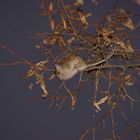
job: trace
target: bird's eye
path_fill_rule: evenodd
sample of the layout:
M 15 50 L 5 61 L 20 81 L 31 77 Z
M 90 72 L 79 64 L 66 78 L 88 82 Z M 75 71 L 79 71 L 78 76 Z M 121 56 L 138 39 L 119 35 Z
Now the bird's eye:
M 61 74 L 60 73 L 60 71 L 57 71 L 57 75 Z

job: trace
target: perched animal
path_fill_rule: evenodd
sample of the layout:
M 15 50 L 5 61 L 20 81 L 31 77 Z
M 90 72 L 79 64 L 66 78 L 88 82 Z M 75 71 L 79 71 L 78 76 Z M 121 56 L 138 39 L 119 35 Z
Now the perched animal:
M 76 74 L 79 72 L 80 72 L 87 67 L 87 65 L 84 60 L 80 57 L 78 56 L 70 55 L 68 56 L 59 64 L 54 65 L 56 66 L 56 76 L 61 80 L 66 80 L 71 78 Z
M 56 76 L 61 80 L 66 80 L 71 78 L 79 72 L 88 71 L 89 68 L 91 71 L 92 67 L 93 67 L 100 64 L 104 62 L 108 59 L 111 58 L 114 53 L 113 51 L 107 58 L 95 63 L 89 64 L 86 63 L 82 58 L 83 57 L 72 55 L 72 54 L 67 56 L 65 59 L 60 62 L 60 64 L 55 64 L 56 70 Z

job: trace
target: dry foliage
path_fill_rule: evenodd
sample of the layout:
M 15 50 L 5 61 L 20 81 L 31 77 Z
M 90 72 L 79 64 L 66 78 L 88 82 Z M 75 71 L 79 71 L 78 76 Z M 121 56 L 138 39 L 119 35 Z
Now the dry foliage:
M 136 85 L 136 76 L 134 75 L 140 76 L 140 52 L 132 46 L 131 41 L 135 36 L 133 35 L 134 31 L 138 29 L 138 23 L 134 23 L 133 20 L 140 15 L 136 15 L 132 12 L 122 9 L 117 8 L 118 0 L 106 15 L 97 21 L 91 20 L 94 16 L 95 13 L 83 11 L 81 7 L 86 5 L 86 0 L 76 0 L 72 2 L 68 2 L 63 0 L 40 0 L 39 3 L 42 10 L 42 15 L 47 17 L 51 31 L 42 33 L 37 32 L 33 34 L 33 38 L 40 38 L 42 41 L 35 45 L 35 47 L 46 55 L 47 59 L 40 61 L 35 64 L 31 63 L 17 55 L 18 61 L 13 63 L 7 64 L 4 63 L 0 66 L 11 66 L 17 64 L 26 64 L 29 68 L 28 72 L 24 76 L 24 78 L 36 77 L 36 81 L 35 83 L 39 85 L 42 90 L 42 97 L 48 99 L 52 101 L 50 107 L 56 102 L 54 101 L 60 100 L 60 104 L 58 106 L 58 112 L 60 111 L 64 102 L 67 98 L 71 98 L 71 104 L 70 106 L 73 110 L 76 106 L 77 96 L 80 91 L 80 89 L 84 90 L 85 86 L 92 82 L 94 85 L 94 91 L 91 91 L 91 95 L 92 103 L 93 107 L 97 113 L 103 112 L 100 117 L 96 118 L 96 122 L 93 127 L 85 130 L 81 135 L 80 140 L 82 140 L 90 133 L 94 133 L 94 140 L 99 139 L 95 137 L 96 129 L 100 127 L 103 129 L 102 125 L 105 120 L 109 119 L 111 120 L 112 128 L 110 135 L 103 138 L 106 140 L 116 140 L 125 139 L 126 135 L 133 129 L 137 129 L 137 126 L 140 122 L 139 120 L 133 123 L 128 125 L 122 133 L 118 133 L 116 128 L 118 127 L 114 118 L 114 111 L 117 110 L 120 114 L 124 120 L 127 120 L 127 115 L 123 111 L 120 101 L 126 102 L 128 99 L 131 102 L 139 102 L 139 99 L 134 98 L 129 95 L 128 87 Z M 57 78 L 55 75 L 55 63 L 59 63 L 63 59 L 70 54 L 74 54 L 83 57 L 86 62 L 93 63 L 106 59 L 106 62 L 100 64 L 88 69 L 88 75 L 85 79 L 81 75 L 87 72 L 80 73 L 80 77 L 75 90 L 70 90 L 64 81 L 60 81 L 61 85 L 60 85 L 59 89 L 64 89 L 66 93 L 65 95 L 59 95 L 59 93 L 52 95 L 49 91 L 49 87 L 46 86 L 48 82 Z M 95 0 L 91 0 L 92 8 L 99 5 L 101 1 Z M 9 49 L 3 45 L 1 45 L 1 48 L 6 50 L 12 54 L 12 50 Z M 103 83 L 104 82 L 107 88 L 101 87 L 101 79 Z M 114 50 L 112 57 L 108 59 L 108 55 L 113 51 Z M 140 139 L 140 134 L 136 134 L 135 139 Z M 32 82 L 29 86 L 30 89 L 32 89 L 34 84 Z M 45 74 L 49 75 L 47 78 L 47 82 L 45 80 Z

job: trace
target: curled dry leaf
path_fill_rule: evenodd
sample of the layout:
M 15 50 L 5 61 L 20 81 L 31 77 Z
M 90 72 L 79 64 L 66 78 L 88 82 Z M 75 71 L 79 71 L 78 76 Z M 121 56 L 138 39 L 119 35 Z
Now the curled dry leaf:
M 64 50 L 65 44 L 66 46 L 64 39 L 60 36 L 59 40 L 58 41 L 59 46 L 60 50 Z
M 37 80 L 36 84 L 39 84 L 41 89 L 42 89 L 43 92 L 42 97 L 46 97 L 48 94 L 45 84 L 45 81 L 43 75 L 36 74 L 36 78 Z
M 129 53 L 133 53 L 134 51 L 134 49 L 133 49 L 131 44 L 130 41 L 127 41 L 127 50 Z
M 49 62 L 46 60 L 42 61 L 41 61 L 31 66 L 30 67 L 30 68 L 27 73 L 26 73 L 24 77 L 29 77 L 34 76 L 38 73 L 38 69 L 40 71 L 44 70 L 44 66 Z
M 40 49 L 42 46 L 38 44 L 37 45 L 36 43 L 35 48 Z
M 56 74 L 52 74 L 51 77 L 50 75 L 48 79 L 51 80 L 55 78 L 56 76 Z
M 42 74 L 39 74 L 39 70 L 40 71 L 44 70 L 45 65 L 49 62 L 46 60 L 42 61 L 40 61 L 34 65 L 32 66 L 31 67 L 28 71 L 26 75 L 24 76 L 27 77 L 35 76 L 36 80 L 37 78 L 36 84 L 39 84 L 41 89 L 42 89 L 43 92 L 42 97 L 46 97 L 48 94 L 47 90 L 46 89 L 44 78 Z M 27 87 L 30 89 L 32 89 L 33 85 L 34 84 L 31 84 Z
M 129 18 L 128 17 L 127 21 L 121 23 L 124 25 L 124 26 L 132 30 L 136 29 L 135 28 L 135 27 L 131 19 Z
M 118 50 L 122 51 L 120 50 L 125 50 L 126 52 L 127 48 L 124 42 L 120 41 L 118 41 L 116 42 L 117 46 L 117 50 L 120 51 Z
M 51 16 L 49 19 L 51 29 L 54 30 L 55 26 L 54 20 Z
M 28 85 L 28 87 L 31 91 L 33 87 L 34 86 L 32 82 L 31 84 Z
M 49 38 L 51 37 L 47 38 L 44 38 L 42 42 L 44 43 L 42 44 L 49 45 L 53 45 L 57 43 L 58 38 L 57 37 Z
M 87 25 L 88 23 L 85 15 L 81 13 L 79 13 L 80 17 L 80 19 L 82 23 Z
M 85 16 L 86 18 L 92 16 L 92 13 L 87 13 Z
M 73 37 L 72 37 L 69 39 L 67 41 L 68 44 L 72 44 L 72 43 L 75 39 L 74 35 Z
M 48 60 L 44 60 L 42 61 L 38 61 L 40 62 L 36 63 L 36 67 L 37 67 L 42 70 L 41 68 L 45 66 L 48 62 Z
M 64 29 L 67 29 L 67 25 L 63 15 L 62 14 L 61 18 L 63 25 Z
M 76 96 L 74 95 L 71 96 L 72 102 L 71 103 L 73 109 L 75 107 L 76 103 Z
M 124 81 L 126 86 L 133 86 L 134 84 L 134 82 L 132 78 L 132 74 L 129 74 L 124 77 Z
M 106 96 L 104 97 L 97 102 L 95 102 L 93 103 L 97 110 L 97 112 L 101 110 L 100 105 L 106 102 L 109 98 L 109 96 Z
M 133 49 L 131 44 L 130 41 L 127 41 L 125 45 L 125 43 L 121 41 L 117 41 L 116 43 L 118 48 L 117 47 L 118 51 L 122 51 L 122 50 L 126 52 L 127 53 L 133 53 L 134 51 L 134 49 Z
M 75 0 L 82 5 L 84 4 L 84 0 Z
M 28 71 L 25 77 L 29 77 L 33 76 L 36 72 L 34 68 L 32 68 L 29 70 Z
M 97 31 L 98 34 L 103 36 L 103 37 L 112 35 L 114 32 L 113 30 L 103 27 L 104 28 L 102 28 L 98 30 Z

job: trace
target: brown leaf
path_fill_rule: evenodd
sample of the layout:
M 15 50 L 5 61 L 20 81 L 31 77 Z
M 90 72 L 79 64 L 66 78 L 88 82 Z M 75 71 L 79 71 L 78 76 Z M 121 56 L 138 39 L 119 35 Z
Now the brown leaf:
M 57 43 L 58 38 L 57 37 L 49 38 L 51 37 L 47 38 L 44 38 L 42 42 L 46 45 L 53 45 Z
M 33 83 L 32 83 L 28 85 L 28 87 L 31 91 L 33 87 Z
M 126 86 L 133 86 L 134 84 L 134 80 L 133 82 L 132 76 L 133 75 L 129 74 L 124 77 L 124 81 Z
M 80 6 L 84 4 L 84 0 L 75 0 L 77 1 L 73 3 L 73 5 L 78 6 Z
M 54 30 L 55 26 L 54 20 L 51 16 L 49 19 L 51 29 Z
M 56 74 L 52 74 L 51 77 L 50 75 L 48 79 L 51 80 L 55 78 L 56 76 Z
M 63 25 L 64 29 L 67 29 L 67 25 L 63 15 L 62 14 L 61 18 Z
M 109 96 L 106 96 L 104 97 L 97 102 L 94 102 L 94 105 L 99 112 L 101 110 L 100 105 L 106 102 L 109 98 Z
M 76 103 L 76 96 L 74 95 L 71 96 L 72 102 L 71 101 L 72 108 L 75 107 Z
M 42 89 L 43 92 L 42 97 L 46 97 L 48 94 L 45 84 L 45 81 L 43 75 L 36 74 L 36 78 L 37 80 L 36 84 L 39 84 L 41 89 Z
M 134 50 L 131 45 L 130 41 L 127 41 L 127 51 L 133 53 L 134 51 Z
M 126 50 L 127 50 L 127 47 L 124 42 L 120 41 L 118 41 L 115 43 L 119 46 L 117 47 L 121 47 L 117 49 L 121 50 L 119 49 Z
M 38 44 L 37 45 L 36 43 L 35 48 L 40 49 L 42 46 Z
M 48 9 L 51 13 L 53 9 L 53 3 L 51 1 L 48 7 Z
M 92 16 L 92 13 L 87 13 L 85 16 L 86 18 Z
M 82 5 L 84 4 L 84 0 L 75 0 Z
M 87 20 L 85 16 L 86 15 L 84 15 L 80 13 L 79 12 L 80 17 L 80 21 L 81 20 L 83 24 L 88 24 Z
M 131 19 L 129 18 L 128 17 L 127 21 L 122 23 L 124 26 L 132 30 L 136 29 L 135 28 L 135 27 Z
M 97 31 L 98 33 L 99 34 L 100 34 L 105 37 L 105 36 L 109 36 L 114 33 L 114 31 L 104 27 L 102 28 Z
M 36 64 L 37 67 L 44 67 L 48 62 L 48 60 L 42 60 L 44 61 L 40 61 L 37 63 Z
M 72 43 L 75 39 L 75 37 L 71 37 L 71 38 L 67 40 L 68 45 L 69 44 L 73 44 Z
M 35 73 L 35 69 L 32 68 L 27 72 L 26 77 L 30 77 L 34 75 Z

